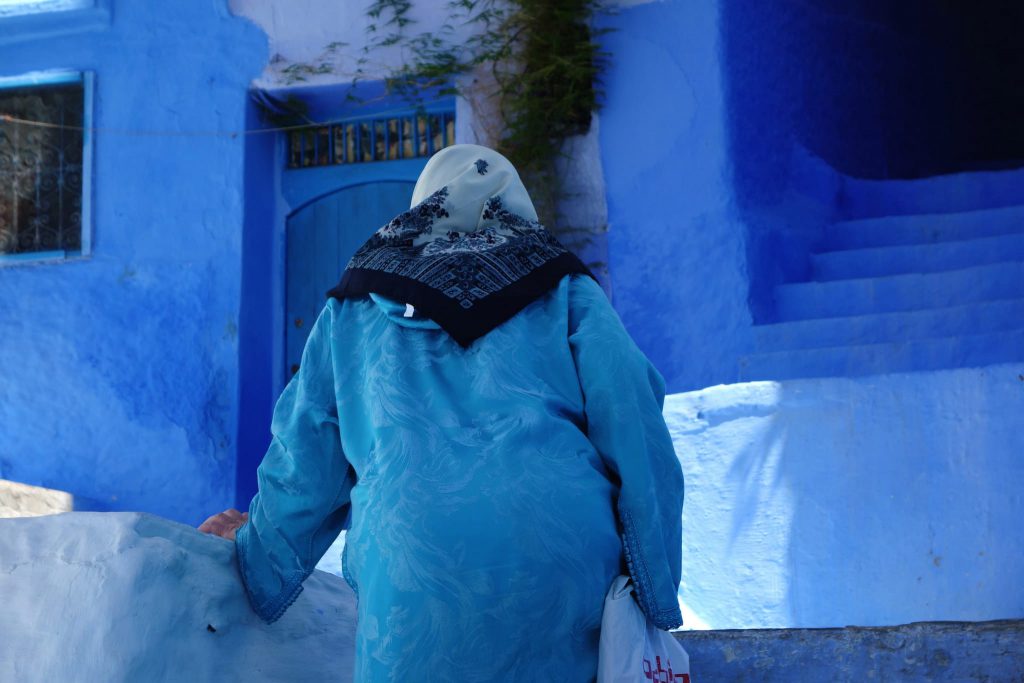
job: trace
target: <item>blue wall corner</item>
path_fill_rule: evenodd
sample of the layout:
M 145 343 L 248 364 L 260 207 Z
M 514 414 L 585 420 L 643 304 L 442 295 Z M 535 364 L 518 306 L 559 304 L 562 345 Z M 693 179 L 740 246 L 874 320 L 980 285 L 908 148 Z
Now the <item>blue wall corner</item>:
M 601 37 L 612 58 L 603 82 L 607 98 L 600 114 L 601 149 L 608 199 L 610 269 L 614 304 L 632 337 L 665 377 L 670 393 L 737 379 L 736 358 L 751 344 L 745 238 L 730 177 L 729 143 L 722 75 L 718 67 L 719 41 L 718 10 L 715 3 L 662 2 L 633 7 L 604 18 L 604 26 L 613 30 Z
M 245 144 L 244 213 L 239 331 L 239 413 L 237 437 L 238 450 L 235 489 L 235 506 L 245 510 L 257 489 L 256 469 L 270 442 L 270 425 L 274 403 L 275 325 L 275 287 L 279 286 L 282 267 L 275 244 L 278 240 L 278 215 L 281 210 L 277 197 L 278 168 L 281 164 L 280 133 L 262 133 L 247 136 Z M 246 109 L 246 126 L 249 131 L 265 128 L 257 106 L 249 99 Z
M 1005 123 L 1024 116 L 1024 96 L 1007 82 L 1007 75 L 1024 66 L 1024 51 L 1005 28 L 1024 19 L 1024 8 L 1006 3 L 988 6 L 911 0 L 894 4 L 870 0 L 757 3 L 746 0 L 720 0 L 721 67 L 726 89 L 731 168 L 738 207 L 747 228 L 751 310 L 756 323 L 776 320 L 772 293 L 776 284 L 809 279 L 809 253 L 822 243 L 824 226 L 838 216 L 838 193 L 831 201 L 800 186 L 814 167 L 794 168 L 793 160 L 801 155 L 816 157 L 823 182 L 839 174 L 850 178 L 901 179 L 1017 165 L 1024 159 L 1024 132 Z
M 225 3 L 152 4 L 121 1 L 113 4 L 109 26 L 55 37 L 44 29 L 49 15 L 33 16 L 32 33 L 16 44 L 0 44 L 1 76 L 47 69 L 92 70 L 96 75 L 92 255 L 77 261 L 0 269 L 0 335 L 7 341 L 0 362 L 4 396 L 0 403 L 0 424 L 20 427 L 0 430 L 5 477 L 62 490 L 123 510 L 145 510 L 190 523 L 234 502 L 242 233 L 243 136 L 193 135 L 195 131 L 241 131 L 245 126 L 246 88 L 267 60 L 267 38 L 250 22 L 230 16 Z M 163 131 L 158 135 L 126 135 L 125 131 Z
M 671 392 L 739 381 L 745 354 L 759 351 L 753 326 L 780 321 L 778 285 L 812 280 L 812 254 L 828 246 L 828 227 L 849 216 L 851 187 L 861 179 L 895 179 L 990 167 L 1003 168 L 1024 158 L 1023 134 L 1002 124 L 1024 114 L 1024 96 L 1010 88 L 994 54 L 1005 54 L 1007 66 L 1024 62 L 1024 50 L 1014 48 L 993 7 L 936 5 L 922 0 L 893 4 L 869 0 L 768 3 L 733 0 L 697 4 L 669 0 L 630 7 L 603 18 L 601 26 L 614 29 L 600 38 L 612 58 L 603 82 L 606 96 L 601 116 L 601 144 L 608 196 L 610 265 L 615 306 L 638 344 L 664 374 Z M 902 201 L 898 195 L 871 206 L 853 201 L 855 211 L 884 215 Z

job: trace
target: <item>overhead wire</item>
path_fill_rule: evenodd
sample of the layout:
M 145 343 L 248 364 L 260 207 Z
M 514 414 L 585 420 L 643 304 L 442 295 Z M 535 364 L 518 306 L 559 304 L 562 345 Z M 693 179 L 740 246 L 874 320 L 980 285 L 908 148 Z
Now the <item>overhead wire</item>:
M 108 127 L 89 127 L 25 119 L 0 112 L 0 122 L 5 122 L 42 128 L 70 130 L 82 132 L 142 137 L 226 137 L 235 138 L 239 136 L 277 133 L 336 125 L 348 123 L 410 115 L 409 108 L 373 112 L 358 116 L 348 117 L 321 122 L 313 122 L 275 127 L 231 131 L 211 130 L 194 130 L 188 131 L 132 129 Z M 428 115 L 434 112 L 426 111 Z

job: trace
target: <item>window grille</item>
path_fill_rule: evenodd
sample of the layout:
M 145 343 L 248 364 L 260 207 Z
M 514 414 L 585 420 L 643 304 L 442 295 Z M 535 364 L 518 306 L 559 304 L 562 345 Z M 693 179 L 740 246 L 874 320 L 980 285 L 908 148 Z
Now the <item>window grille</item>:
M 368 119 L 317 126 L 290 131 L 288 141 L 288 169 L 429 157 L 435 152 L 454 143 L 455 112 L 442 112 L 416 115 Z
M 0 119 L 0 257 L 27 254 L 80 252 L 82 248 L 84 125 L 85 88 L 79 77 L 73 82 L 26 85 L 0 89 L 0 112 L 16 118 L 55 125 L 51 127 L 36 126 Z

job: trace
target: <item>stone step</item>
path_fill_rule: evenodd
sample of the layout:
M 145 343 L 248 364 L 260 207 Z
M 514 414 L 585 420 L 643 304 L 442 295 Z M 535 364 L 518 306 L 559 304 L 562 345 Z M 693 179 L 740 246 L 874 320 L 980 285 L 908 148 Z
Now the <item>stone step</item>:
M 885 215 L 900 215 L 970 211 L 985 208 L 1001 207 L 1024 203 L 1024 168 L 1001 171 L 986 171 L 944 175 L 912 180 L 868 180 L 843 178 L 840 194 L 840 205 L 843 215 L 853 218 L 862 218 Z
M 1002 208 L 953 213 L 902 215 L 843 221 L 827 227 L 820 251 L 830 251 L 872 248 L 889 246 L 927 244 L 946 241 L 967 240 L 1015 233 L 1024 236 L 1024 206 L 1011 206 Z
M 936 272 L 1024 259 L 1024 233 L 1012 233 L 977 239 L 923 244 L 833 251 L 811 254 L 812 269 L 815 281 L 823 281 L 884 276 L 908 273 Z
M 885 277 L 785 284 L 777 287 L 775 291 L 777 317 L 780 322 L 816 318 L 844 317 L 898 311 L 909 311 L 949 307 L 975 302 L 1019 298 L 1024 292 L 1024 262 L 1017 261 L 935 273 L 894 275 Z
M 845 377 L 985 366 L 1000 363 L 1024 361 L 1024 323 L 1014 329 L 991 333 L 887 343 L 790 350 L 752 354 L 741 358 L 739 362 L 739 381 L 779 380 L 817 377 Z
M 74 495 L 65 491 L 0 479 L 0 519 L 7 518 L 44 516 L 74 511 L 109 511 L 109 506 L 96 500 Z
M 844 317 L 810 319 L 755 326 L 754 331 L 758 350 L 764 352 L 909 341 L 921 339 L 950 337 L 1011 330 L 1024 325 L 1024 298 L 983 302 L 945 308 Z
M 1001 620 L 982 622 L 922 622 L 890 627 L 865 627 L 684 631 L 675 634 L 689 654 L 691 681 L 722 683 L 760 683 L 890 681 L 913 683 L 953 681 L 1019 681 L 1024 670 L 1024 620 Z

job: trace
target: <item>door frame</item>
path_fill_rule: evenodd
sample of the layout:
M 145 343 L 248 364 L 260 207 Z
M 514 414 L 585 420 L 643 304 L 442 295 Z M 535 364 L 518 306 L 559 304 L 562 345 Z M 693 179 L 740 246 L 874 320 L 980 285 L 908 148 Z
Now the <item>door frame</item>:
M 415 182 L 427 158 L 288 168 L 289 133 L 279 130 L 271 134 L 246 135 L 243 202 L 245 209 L 241 243 L 242 285 L 237 333 L 239 337 L 239 392 L 236 422 L 235 496 L 237 505 L 246 506 L 256 489 L 255 469 L 266 451 L 272 409 L 290 377 L 286 374 L 287 252 L 287 224 L 293 213 L 332 193 L 364 184 L 386 181 Z M 264 92 L 282 100 L 294 95 L 308 105 L 307 118 L 321 125 L 419 114 L 455 113 L 455 144 L 472 137 L 472 113 L 460 99 L 435 91 L 422 94 L 426 104 L 419 110 L 402 97 L 388 95 L 384 82 L 363 81 L 355 94 L 362 97 L 362 103 L 349 97 L 356 89 L 351 82 L 273 89 Z M 266 132 L 267 126 L 260 97 L 251 96 L 246 103 L 246 130 Z
M 282 209 L 277 216 L 275 299 L 273 318 L 274 345 L 273 390 L 278 396 L 290 378 L 286 371 L 287 355 L 286 333 L 287 307 L 287 225 L 290 218 L 311 204 L 333 194 L 355 187 L 383 182 L 416 182 L 427 161 L 428 157 L 295 168 L 287 168 L 288 136 L 281 132 L 277 140 L 278 188 Z M 459 142 L 460 130 L 455 98 L 450 96 L 436 98 L 418 111 L 407 103 L 394 100 L 384 101 L 376 108 L 358 108 L 358 120 L 445 113 L 455 114 L 455 143 Z M 354 120 L 352 112 L 339 109 L 335 117 L 317 116 L 323 123 Z

